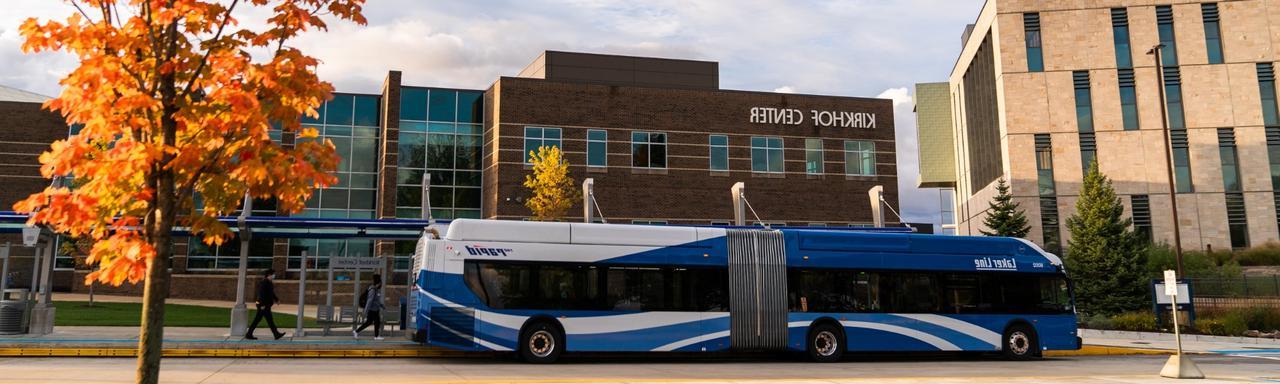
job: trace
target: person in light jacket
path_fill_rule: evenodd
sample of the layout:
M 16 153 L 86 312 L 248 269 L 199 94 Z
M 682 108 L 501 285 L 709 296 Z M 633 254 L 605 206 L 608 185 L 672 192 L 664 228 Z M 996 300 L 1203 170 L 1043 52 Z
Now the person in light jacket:
M 382 325 L 381 312 L 384 307 L 382 293 L 382 280 L 380 275 L 376 274 L 372 276 L 372 281 L 365 294 L 365 299 L 362 304 L 365 314 L 365 320 L 363 324 L 353 331 L 353 337 L 358 338 L 359 333 L 371 325 L 374 325 L 374 330 L 375 340 L 380 340 L 384 339 L 380 336 Z

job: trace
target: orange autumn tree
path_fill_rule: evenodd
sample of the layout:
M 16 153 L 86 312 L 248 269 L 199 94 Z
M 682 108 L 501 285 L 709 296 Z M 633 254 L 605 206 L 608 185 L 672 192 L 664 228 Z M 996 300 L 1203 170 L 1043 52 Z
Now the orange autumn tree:
M 70 123 L 84 126 L 77 134 L 56 142 L 39 159 L 45 178 L 75 177 L 75 189 L 53 186 L 14 205 L 15 210 L 31 214 L 28 224 L 43 225 L 71 237 L 87 237 L 95 241 L 87 260 L 101 267 L 87 278 L 111 284 L 145 282 L 137 377 L 139 383 L 158 382 L 165 299 L 168 294 L 172 228 L 185 227 L 208 244 L 219 244 L 232 235 L 227 226 L 216 219 L 236 211 L 245 193 L 261 199 L 276 198 L 278 210 L 287 213 L 300 211 L 314 189 L 335 183 L 332 173 L 339 161 L 331 142 L 315 140 L 317 131 L 300 127 L 300 115 L 313 115 L 333 89 L 314 74 L 318 61 L 286 43 L 304 32 L 326 30 L 325 17 L 363 23 L 362 0 L 68 0 L 75 10 L 63 21 L 26 20 L 21 27 L 25 52 L 64 51 L 78 57 L 80 65 L 60 81 L 62 93 L 44 106 L 61 114 Z M 293 146 L 283 146 L 268 137 L 273 123 L 299 139 Z M 243 21 L 237 16 L 258 16 Z M 203 206 L 194 203 L 198 194 Z

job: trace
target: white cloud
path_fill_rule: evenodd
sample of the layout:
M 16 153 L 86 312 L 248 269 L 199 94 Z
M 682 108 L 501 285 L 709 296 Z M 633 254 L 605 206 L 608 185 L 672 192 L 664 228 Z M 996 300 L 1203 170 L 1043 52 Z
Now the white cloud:
M 794 87 L 787 85 L 788 86 L 784 86 L 773 89 L 773 92 L 780 93 L 796 93 L 796 89 Z

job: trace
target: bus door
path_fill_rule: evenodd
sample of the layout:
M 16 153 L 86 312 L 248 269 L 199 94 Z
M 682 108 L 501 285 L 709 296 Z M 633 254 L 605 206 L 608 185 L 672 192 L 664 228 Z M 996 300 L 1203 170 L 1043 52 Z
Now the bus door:
M 758 230 L 728 229 L 727 236 L 729 254 L 730 308 L 730 340 L 732 348 L 754 350 L 786 348 L 787 339 L 787 281 L 783 232 L 774 230 Z

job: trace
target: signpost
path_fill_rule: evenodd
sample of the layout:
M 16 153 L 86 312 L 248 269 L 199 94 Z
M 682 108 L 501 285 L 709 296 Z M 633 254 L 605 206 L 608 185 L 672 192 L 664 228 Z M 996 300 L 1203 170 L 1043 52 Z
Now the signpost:
M 1173 298 L 1171 307 L 1173 324 L 1177 348 L 1177 354 L 1170 357 L 1160 374 L 1162 377 L 1184 379 L 1200 379 L 1205 378 L 1203 374 L 1194 363 L 1191 359 L 1183 354 L 1178 317 L 1178 310 L 1177 305 L 1178 301 L 1179 287 L 1177 280 L 1176 272 L 1172 270 L 1166 270 L 1164 273 L 1164 294 Z

